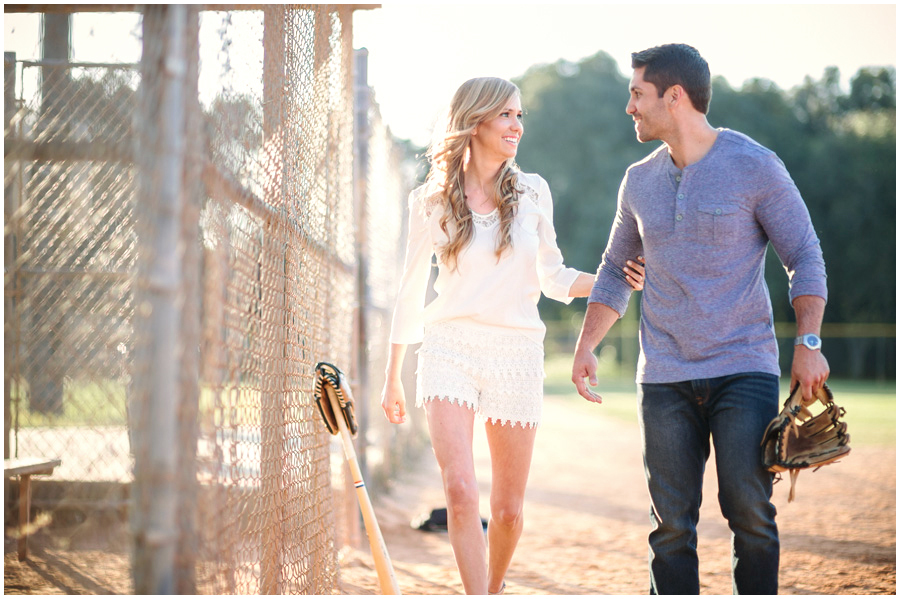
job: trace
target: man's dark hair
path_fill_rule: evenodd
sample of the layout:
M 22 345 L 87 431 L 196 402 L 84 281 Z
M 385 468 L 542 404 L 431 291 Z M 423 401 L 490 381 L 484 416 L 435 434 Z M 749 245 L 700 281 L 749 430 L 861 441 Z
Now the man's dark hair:
M 632 69 L 645 67 L 643 79 L 655 85 L 661 98 L 672 85 L 681 85 L 685 90 L 694 108 L 707 115 L 712 93 L 709 67 L 706 61 L 695 48 L 685 44 L 667 44 L 632 53 Z

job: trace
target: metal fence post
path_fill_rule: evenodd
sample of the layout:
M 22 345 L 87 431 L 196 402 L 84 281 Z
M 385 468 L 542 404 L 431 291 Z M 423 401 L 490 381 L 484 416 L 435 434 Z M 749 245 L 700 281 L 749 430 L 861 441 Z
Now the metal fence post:
M 367 79 L 367 49 L 355 51 L 354 58 L 354 132 L 354 211 L 356 226 L 357 290 L 355 357 L 354 375 L 357 380 L 356 395 L 359 399 L 356 406 L 358 422 L 362 433 L 357 440 L 357 449 L 359 457 L 359 466 L 364 479 L 369 479 L 366 433 L 369 429 L 369 407 L 372 401 L 369 380 L 369 338 L 367 334 L 370 300 L 368 281 L 368 246 L 367 239 L 368 225 L 367 212 L 368 198 L 366 193 L 369 170 L 368 150 L 370 133 L 369 126 L 369 113 L 370 107 Z
M 34 359 L 26 363 L 30 408 L 41 413 L 59 415 L 63 410 L 64 377 L 62 341 L 65 324 L 61 315 L 53 306 L 59 302 L 66 290 L 64 284 L 42 287 L 43 304 L 30 308 Z M 62 123 L 67 99 L 72 90 L 69 70 L 66 66 L 71 54 L 71 14 L 43 14 L 42 19 L 42 57 L 45 63 L 53 61 L 57 64 L 44 64 L 40 70 L 41 104 L 41 124 L 36 132 L 38 137 L 52 139 L 62 134 Z M 51 168 L 38 168 L 35 177 L 44 181 L 45 194 L 53 199 L 44 202 L 42 209 L 55 218 L 68 212 L 68 205 L 65 188 L 65 175 Z M 46 238 L 26 249 L 44 255 L 51 242 Z M 44 259 L 42 266 L 49 268 L 50 264 Z M 30 280 L 25 286 L 34 285 Z
M 10 458 L 10 433 L 12 420 L 11 393 L 13 355 L 18 344 L 18 337 L 13 336 L 12 325 L 14 318 L 16 297 L 13 293 L 6 292 L 4 300 L 4 445 L 4 459 Z M 9 283 L 16 280 L 15 253 L 16 241 L 12 224 L 15 189 L 14 178 L 9 176 L 13 162 L 5 159 L 4 194 L 4 221 L 9 228 L 4 231 L 4 257 L 5 275 L 4 288 L 8 290 L 16 288 Z M 14 135 L 11 126 L 12 118 L 16 111 L 16 92 L 15 88 L 16 56 L 15 52 L 4 52 L 4 137 Z

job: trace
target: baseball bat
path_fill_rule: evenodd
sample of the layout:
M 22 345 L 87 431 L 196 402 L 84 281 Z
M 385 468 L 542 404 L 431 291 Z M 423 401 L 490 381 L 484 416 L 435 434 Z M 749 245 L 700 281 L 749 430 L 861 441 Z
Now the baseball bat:
M 349 465 L 362 515 L 381 590 L 382 595 L 401 595 L 389 555 L 374 512 L 358 463 L 351 436 L 346 423 L 337 397 L 330 385 L 325 385 L 325 392 L 328 396 L 337 421 L 345 455 Z M 349 389 L 342 384 L 342 391 L 347 397 L 351 397 Z

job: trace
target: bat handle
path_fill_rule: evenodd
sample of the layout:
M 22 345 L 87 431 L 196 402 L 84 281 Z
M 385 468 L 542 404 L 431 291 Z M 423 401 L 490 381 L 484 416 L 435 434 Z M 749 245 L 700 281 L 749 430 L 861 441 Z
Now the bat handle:
M 335 397 L 331 396 L 331 400 L 342 440 L 343 449 L 350 468 L 360 507 L 382 594 L 387 595 L 401 595 L 385 543 L 376 519 L 375 513 L 364 482 L 353 445 L 353 441 L 343 417 L 339 406 Z

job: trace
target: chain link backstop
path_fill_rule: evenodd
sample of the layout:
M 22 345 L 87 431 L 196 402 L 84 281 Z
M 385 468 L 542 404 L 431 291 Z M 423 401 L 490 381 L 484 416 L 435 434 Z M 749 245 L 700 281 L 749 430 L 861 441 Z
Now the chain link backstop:
M 377 411 L 392 304 L 401 265 L 405 198 L 415 178 L 407 155 L 381 121 L 364 77 L 353 78 L 352 5 L 265 6 L 216 11 L 181 5 L 148 5 L 139 16 L 140 63 L 78 63 L 70 55 L 72 16 L 62 11 L 44 16 L 40 56 L 5 56 L 5 384 L 7 456 L 61 457 L 62 463 L 50 479 L 35 482 L 34 511 L 47 516 L 32 540 L 76 548 L 88 529 L 94 542 L 105 526 L 108 551 L 129 551 L 134 585 L 116 592 L 159 593 L 331 593 L 339 586 L 338 549 L 359 542 L 358 510 L 341 453 L 324 428 L 312 397 L 314 364 L 322 359 L 339 365 L 351 376 L 362 424 L 358 449 L 372 479 L 384 480 L 391 471 L 391 454 L 419 443 L 422 425 L 402 434 L 384 427 Z M 14 487 L 7 485 L 7 510 L 15 498 Z

